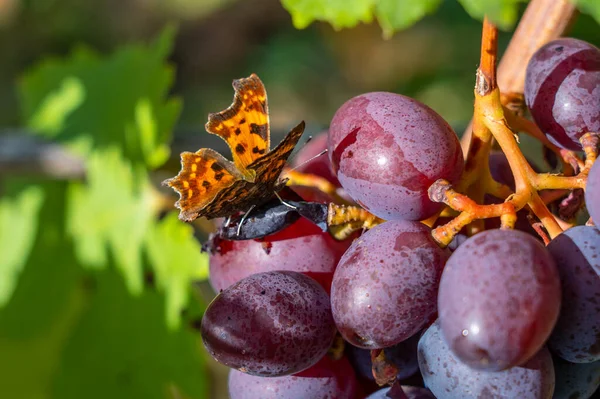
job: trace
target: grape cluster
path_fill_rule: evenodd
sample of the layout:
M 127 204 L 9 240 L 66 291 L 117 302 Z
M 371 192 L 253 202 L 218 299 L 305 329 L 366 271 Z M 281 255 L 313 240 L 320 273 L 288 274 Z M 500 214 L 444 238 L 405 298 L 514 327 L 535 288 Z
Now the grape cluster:
M 300 151 L 298 171 L 326 178 L 350 201 L 386 221 L 345 241 L 337 241 L 306 218 L 298 217 L 277 232 L 254 240 L 221 240 L 213 246 L 210 261 L 210 282 L 218 294 L 207 308 L 201 325 L 202 339 L 209 353 L 218 361 L 232 368 L 229 377 L 230 398 L 373 398 L 590 398 L 600 385 L 600 230 L 590 224 L 568 228 L 545 244 L 523 209 L 513 228 L 500 228 L 499 223 L 481 223 L 483 231 L 460 231 L 446 248 L 439 244 L 425 220 L 454 216 L 440 214 L 443 204 L 431 200 L 428 190 L 439 178 L 456 185 L 462 180 L 465 161 L 456 134 L 436 112 L 415 100 L 398 94 L 378 92 L 356 96 L 341 106 L 332 119 L 328 132 Z M 576 39 L 559 39 L 541 48 L 533 57 L 527 69 L 525 99 L 534 120 L 551 141 L 564 148 L 582 150 L 581 137 L 600 132 L 600 50 Z M 514 192 L 515 182 L 508 157 L 498 151 L 485 158 L 490 176 Z M 586 206 L 593 220 L 600 220 L 600 167 L 598 161 L 587 171 Z M 325 203 L 333 199 L 306 186 L 296 191 L 304 200 Z M 503 199 L 482 196 L 482 204 L 499 204 Z M 329 156 L 302 163 L 327 148 Z M 375 384 L 383 379 L 393 386 L 380 387 Z

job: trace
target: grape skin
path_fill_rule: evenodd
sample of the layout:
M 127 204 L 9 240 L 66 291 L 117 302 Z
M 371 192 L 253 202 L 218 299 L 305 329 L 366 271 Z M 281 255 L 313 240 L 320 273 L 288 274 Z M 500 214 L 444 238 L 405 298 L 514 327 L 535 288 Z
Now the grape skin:
M 515 230 L 488 230 L 473 236 L 455 250 L 446 265 L 441 279 L 438 301 L 438 308 L 440 323 L 445 338 L 456 356 L 473 368 L 497 371 L 524 363 L 539 350 L 549 336 L 558 316 L 561 294 L 558 272 L 554 261 L 544 246 L 528 234 Z
M 570 363 L 558 357 L 554 357 L 553 360 L 555 369 L 556 381 L 555 393 L 553 399 L 587 399 L 591 397 L 600 385 L 600 361 L 589 363 Z
M 436 399 L 434 395 L 428 389 L 419 387 L 407 386 L 402 386 L 402 389 L 406 395 L 406 399 Z M 390 399 L 387 395 L 391 388 L 384 388 L 375 392 L 365 399 Z
M 586 363 L 600 360 L 600 231 L 594 227 L 586 226 L 577 226 L 567 230 L 551 241 L 547 248 L 555 259 L 561 279 L 563 300 L 559 318 L 550 338 L 549 346 L 552 351 L 564 359 L 576 363 Z
M 313 365 L 325 355 L 335 336 L 335 328 L 331 314 L 329 298 L 321 286 L 312 279 L 299 273 L 287 271 L 276 271 L 255 274 L 242 280 L 223 291 L 208 305 L 201 324 L 201 331 L 204 344 L 211 355 L 221 363 L 249 374 L 261 376 L 281 376 L 299 372 Z
M 367 349 L 385 348 L 398 344 L 415 334 L 426 324 L 436 311 L 436 301 L 440 275 L 449 254 L 448 250 L 440 248 L 432 238 L 430 228 L 418 222 L 404 221 L 389 221 L 373 228 L 354 241 L 342 258 L 334 274 L 331 292 L 332 311 L 338 329 L 344 338 L 353 345 Z
M 426 191 L 435 180 L 443 178 L 456 183 L 463 170 L 463 157 L 457 137 L 450 127 L 435 111 L 413 99 L 395 93 L 375 92 L 354 97 L 341 106 L 333 117 L 329 130 L 329 156 L 340 183 L 350 196 L 367 210 L 386 220 L 398 219 L 419 220 L 429 217 L 440 208 L 441 204 L 431 202 Z
M 231 399 L 304 399 L 308 398 L 331 399 L 355 399 L 357 390 L 357 381 L 348 359 L 344 357 L 339 360 L 335 361 L 326 356 L 315 365 L 299 373 L 287 376 L 275 377 L 264 377 L 254 376 L 231 369 L 229 373 L 228 387 Z
M 417 350 L 417 346 L 420 335 L 418 333 L 394 346 L 384 349 L 386 359 L 394 364 L 398 369 L 397 379 L 400 380 L 410 377 L 418 371 Z M 361 377 L 374 381 L 375 379 L 372 370 L 372 363 L 370 350 L 359 348 L 351 345 L 347 345 L 347 352 L 354 368 Z
M 475 370 L 463 363 L 453 354 L 442 335 L 439 321 L 436 321 L 423 335 L 419 341 L 418 350 L 419 365 L 425 384 L 437 398 L 452 399 L 477 398 L 497 399 L 551 399 L 554 390 L 555 380 L 552 358 L 548 350 L 544 347 L 525 364 L 498 372 Z
M 339 260 L 350 244 L 350 241 L 340 242 L 333 239 L 329 234 L 307 220 L 301 218 L 289 227 L 260 241 L 251 240 L 237 241 L 226 241 L 220 244 L 221 251 L 211 254 L 209 263 L 210 267 L 209 281 L 216 292 L 225 289 L 241 279 L 256 273 L 277 270 L 288 270 L 305 273 L 322 284 L 325 289 L 329 291 L 333 274 Z M 269 249 L 265 249 L 265 245 L 270 245 Z
M 586 206 L 590 215 L 592 219 L 596 224 L 597 227 L 600 226 L 600 162 L 596 161 L 595 162 L 590 171 L 587 179 L 585 195 Z
M 600 65 L 600 50 L 587 42 L 570 38 L 562 38 L 550 42 L 538 49 L 529 62 L 526 72 L 525 87 L 525 101 L 538 125 L 556 145 L 572 150 L 581 150 L 579 139 L 584 133 L 600 131 Z

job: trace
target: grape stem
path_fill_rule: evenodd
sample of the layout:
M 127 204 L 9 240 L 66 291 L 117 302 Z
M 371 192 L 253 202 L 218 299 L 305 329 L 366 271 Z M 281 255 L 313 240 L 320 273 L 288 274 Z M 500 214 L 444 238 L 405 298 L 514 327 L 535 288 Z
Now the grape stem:
M 286 186 L 301 186 L 314 188 L 330 196 L 336 203 L 349 204 L 349 202 L 338 194 L 336 186 L 334 185 L 326 179 L 313 174 L 304 173 L 291 169 L 287 168 L 283 170 L 282 176 L 287 179 Z
M 495 65 L 497 46 L 497 28 L 485 18 L 483 22 L 481 60 L 476 79 L 473 127 L 463 175 L 455 190 L 446 180 L 438 180 L 429 189 L 429 196 L 432 201 L 444 203 L 453 210 L 461 212 L 449 222 L 434 229 L 431 234 L 443 246 L 448 245 L 456 234 L 464 228 L 469 226 L 468 232 L 472 234 L 483 229 L 482 221 L 487 218 L 501 217 L 501 228 L 514 228 L 516 220 L 516 212 L 525 207 L 529 208 L 540 221 L 551 240 L 563 231 L 562 225 L 546 206 L 546 202 L 557 198 L 551 194 L 544 194 L 543 200 L 539 192 L 543 190 L 558 190 L 561 195 L 575 189 L 585 189 L 588 173 L 598 155 L 600 140 L 598 133 L 585 133 L 580 140 L 586 156 L 585 164 L 573 153 L 561 150 L 550 142 L 534 123 L 507 109 L 503 104 L 501 94 L 496 81 Z M 536 173 L 529 164 L 519 148 L 512 126 L 527 133 L 538 139 L 561 158 L 563 169 L 563 174 Z M 494 138 L 507 158 L 515 181 L 515 194 L 511 193 L 507 187 L 494 181 L 489 168 L 489 155 Z M 481 205 L 485 194 L 491 194 L 499 198 L 505 198 L 504 204 Z M 547 234 L 540 234 L 544 241 L 548 241 Z M 534 225 L 535 231 L 542 232 L 541 227 Z M 579 169 L 579 173 L 573 176 L 575 169 Z

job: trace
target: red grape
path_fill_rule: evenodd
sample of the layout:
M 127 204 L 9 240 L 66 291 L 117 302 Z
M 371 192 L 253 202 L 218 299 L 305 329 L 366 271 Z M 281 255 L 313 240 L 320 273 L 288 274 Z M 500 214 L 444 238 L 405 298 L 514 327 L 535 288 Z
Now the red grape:
M 429 200 L 427 190 L 434 181 L 443 178 L 455 183 L 460 176 L 463 168 L 463 156 L 457 137 L 450 127 L 435 111 L 413 99 L 393 93 L 375 92 L 354 97 L 340 107 L 333 118 L 329 131 L 329 155 L 340 182 L 349 195 L 363 207 L 383 219 L 396 219 L 419 220 L 429 217 L 442 206 Z
M 600 360 L 600 231 L 594 227 L 584 226 L 577 226 L 567 230 L 551 241 L 547 248 L 555 259 L 561 279 L 563 299 L 559 318 L 550 338 L 549 347 L 556 354 L 568 361 L 578 363 L 586 363 Z
M 239 280 L 256 273 L 275 270 L 288 270 L 305 273 L 321 283 L 328 292 L 335 268 L 340 258 L 349 245 L 350 241 L 340 242 L 333 239 L 329 234 L 307 220 L 301 218 L 287 228 L 260 241 L 251 240 L 237 241 L 222 241 L 219 245 L 220 250 L 210 255 L 210 283 L 216 292 L 225 289 Z
M 312 279 L 299 273 L 287 271 L 279 271 L 255 274 L 240 281 L 221 292 L 209 305 L 200 324 L 203 341 L 209 353 L 221 363 L 249 374 L 261 376 L 281 376 L 299 372 L 313 365 L 325 355 L 333 341 L 335 330 L 328 296 L 321 286 Z
M 441 273 L 449 254 L 449 250 L 441 249 L 431 237 L 431 230 L 426 226 L 418 222 L 406 221 L 389 221 L 373 228 L 354 241 L 342 258 L 335 272 L 331 290 L 331 299 L 333 315 L 338 329 L 344 338 L 353 345 L 367 349 L 387 348 L 402 342 L 418 332 L 429 320 L 435 312 L 438 286 Z
M 355 399 L 357 389 L 357 381 L 348 359 L 344 357 L 339 360 L 335 361 L 326 356 L 315 365 L 299 373 L 287 376 L 275 377 L 262 377 L 246 374 L 233 369 L 229 372 L 229 391 L 231 399 L 306 399 L 311 398 L 334 399 Z
M 550 334 L 557 320 L 561 296 L 559 276 L 555 263 L 547 249 L 538 241 L 528 234 L 514 230 L 488 230 L 475 235 L 458 247 L 448 260 L 441 279 L 438 301 L 439 320 L 444 336 L 455 355 L 472 368 L 496 371 L 502 370 L 524 363 L 540 349 Z
M 581 150 L 579 139 L 585 132 L 600 132 L 600 50 L 587 42 L 570 38 L 562 38 L 549 42 L 534 53 L 527 67 L 525 85 L 525 101 L 538 125 L 556 145 L 573 150 Z
M 420 340 L 418 347 L 418 354 L 419 364 L 425 384 L 437 398 L 452 399 L 478 398 L 551 399 L 554 390 L 555 380 L 552 358 L 548 350 L 544 347 L 525 364 L 498 372 L 475 370 L 460 361 L 449 347 L 441 332 L 439 320 L 428 328 Z
M 587 180 L 585 194 L 585 198 L 586 206 L 590 215 L 596 226 L 600 228 L 600 162 L 596 161 L 592 167 L 589 173 Z

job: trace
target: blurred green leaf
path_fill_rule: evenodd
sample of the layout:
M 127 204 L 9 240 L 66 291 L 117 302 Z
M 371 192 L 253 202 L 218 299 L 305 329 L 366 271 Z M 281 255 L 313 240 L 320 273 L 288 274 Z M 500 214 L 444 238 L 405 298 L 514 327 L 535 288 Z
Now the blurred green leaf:
M 441 3 L 441 0 L 378 0 L 375 11 L 377 16 L 378 21 L 383 30 L 385 38 L 389 38 L 397 31 L 405 29 L 409 27 L 427 15 L 435 12 Z
M 77 145 L 76 149 L 85 157 L 93 149 L 117 146 L 122 149 L 125 157 L 153 168 L 158 166 L 166 160 L 168 153 L 167 143 L 171 136 L 173 127 L 182 107 L 178 99 L 166 97 L 173 80 L 173 69 L 165 63 L 171 49 L 175 30 L 169 27 L 150 45 L 128 45 L 105 58 L 89 49 L 81 47 L 75 50 L 69 57 L 63 59 L 53 58 L 42 62 L 23 76 L 18 87 L 22 111 L 29 127 L 41 134 L 71 145 L 87 142 L 86 146 Z
M 44 193 L 39 186 L 30 186 L 14 195 L 6 195 L 0 199 L 0 308 L 8 301 L 14 290 L 20 273 L 26 263 L 34 243 L 38 227 L 39 212 L 43 203 Z
M 359 22 L 368 23 L 372 21 L 372 9 L 377 0 L 282 0 L 283 7 L 291 14 L 294 26 L 299 29 L 303 29 L 316 20 L 326 21 L 336 29 L 355 27 Z
M 596 0 L 574 0 L 575 4 L 577 5 L 578 9 L 584 13 L 591 15 L 599 24 L 600 22 L 600 1 Z
M 526 0 L 458 0 L 471 17 L 481 20 L 486 16 L 501 29 L 508 30 L 512 28 L 517 21 L 519 8 L 519 4 L 528 1 Z
M 81 270 L 77 265 L 70 245 L 64 234 L 64 209 L 66 184 L 62 182 L 29 182 L 29 187 L 43 192 L 44 200 L 39 213 L 39 229 L 30 236 L 34 243 L 10 300 L 0 311 L 0 350 L 2 357 L 0 364 L 0 383 L 3 398 L 48 398 L 54 376 L 58 368 L 62 351 L 69 338 L 70 331 L 77 322 L 85 306 L 84 285 L 76 283 L 81 275 Z M 11 182 L 7 182 L 11 189 L 25 186 L 25 182 Z
M 291 14 L 294 26 L 299 29 L 303 29 L 316 20 L 328 22 L 337 30 L 343 28 L 351 28 L 360 23 L 371 23 L 374 14 L 382 28 L 385 38 L 390 38 L 395 32 L 409 27 L 427 15 L 436 11 L 441 3 L 441 0 L 351 0 L 347 1 L 339 0 L 281 0 L 284 7 Z M 485 14 L 502 29 L 508 30 L 514 26 L 518 16 L 518 3 L 528 0 L 458 0 L 469 14 L 474 18 L 482 20 Z M 594 2 L 594 0 L 579 0 L 583 2 Z
M 166 328 L 161 310 L 164 306 L 162 295 L 147 289 L 140 297 L 132 297 L 117 274 L 110 267 L 96 274 L 93 293 L 88 306 L 79 323 L 71 333 L 63 353 L 53 386 L 53 397 L 63 399 L 143 398 L 147 399 L 182 398 L 202 399 L 207 397 L 207 375 L 200 352 L 200 339 L 187 328 L 175 332 Z
M 203 280 L 208 277 L 208 255 L 201 252 L 201 247 L 195 238 L 193 228 L 179 220 L 176 212 L 171 212 L 161 221 L 153 226 L 146 239 L 146 246 L 149 257 L 149 261 L 154 271 L 158 288 L 166 292 L 166 301 L 167 323 L 170 328 L 179 327 L 181 311 L 188 302 L 190 281 Z
M 74 238 L 76 253 L 83 265 L 94 268 L 104 267 L 109 263 L 109 252 L 113 257 L 117 266 L 122 273 L 131 292 L 137 294 L 141 293 L 143 281 L 142 264 L 142 251 L 145 235 L 156 215 L 153 205 L 153 192 L 145 171 L 124 159 L 117 148 L 94 151 L 87 160 L 87 183 L 74 183 L 70 186 L 67 221 L 68 232 Z

